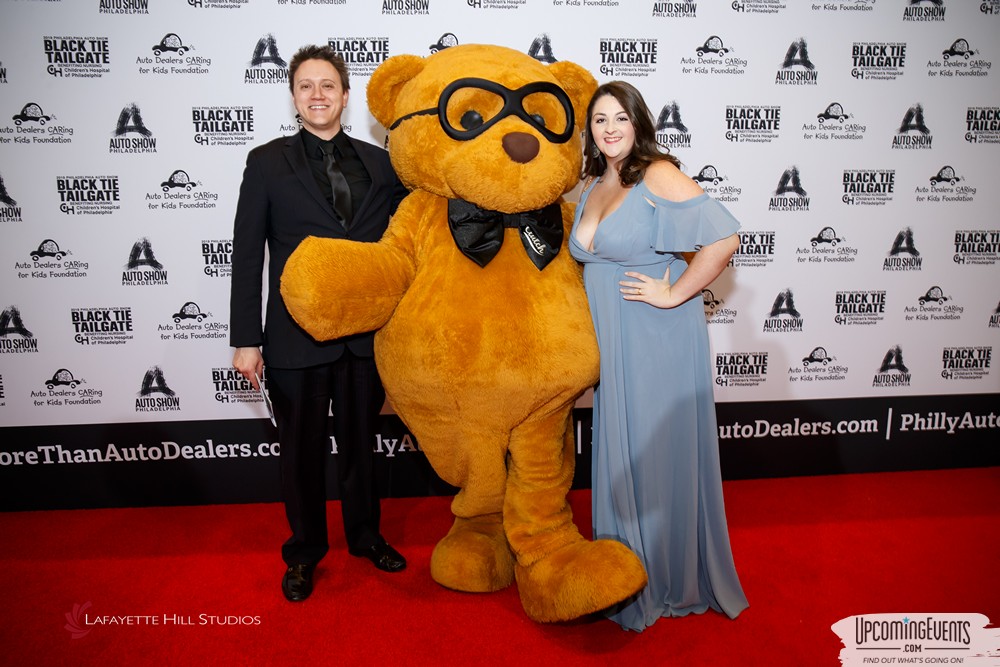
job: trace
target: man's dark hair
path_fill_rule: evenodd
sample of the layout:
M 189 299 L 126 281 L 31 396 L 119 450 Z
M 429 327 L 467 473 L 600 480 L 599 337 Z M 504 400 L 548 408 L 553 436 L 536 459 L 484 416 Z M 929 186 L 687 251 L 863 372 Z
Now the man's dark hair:
M 294 79 L 296 71 L 303 62 L 314 59 L 328 61 L 339 74 L 343 90 L 350 91 L 349 74 L 346 64 L 341 56 L 336 53 L 330 46 L 307 45 L 300 48 L 293 56 L 289 66 L 289 87 L 294 95 Z

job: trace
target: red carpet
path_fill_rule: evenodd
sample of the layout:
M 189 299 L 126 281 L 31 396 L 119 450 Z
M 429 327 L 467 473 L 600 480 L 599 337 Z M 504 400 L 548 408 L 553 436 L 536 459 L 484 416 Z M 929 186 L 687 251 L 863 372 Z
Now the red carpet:
M 716 614 L 662 620 L 643 633 L 627 633 L 607 620 L 589 619 L 562 625 L 538 625 L 526 619 L 514 588 L 490 595 L 464 595 L 440 588 L 428 576 L 428 562 L 433 544 L 449 527 L 448 498 L 387 499 L 383 504 L 383 532 L 410 560 L 403 573 L 387 575 L 344 553 L 337 504 L 330 504 L 332 549 L 317 571 L 316 590 L 304 604 L 286 603 L 281 595 L 279 546 L 285 537 L 283 510 L 280 504 L 9 513 L 0 515 L 3 606 L 0 612 L 0 664 L 9 665 L 785 665 L 837 665 L 840 642 L 829 626 L 846 616 L 890 612 L 978 612 L 1000 625 L 1000 529 L 1000 468 L 969 469 L 726 482 L 725 491 L 734 555 L 751 606 L 735 622 Z M 572 499 L 578 525 L 589 535 L 589 492 L 574 492 Z M 90 619 L 132 616 L 134 625 L 83 625 L 84 613 Z M 64 627 L 75 605 L 88 605 L 79 615 L 79 639 Z

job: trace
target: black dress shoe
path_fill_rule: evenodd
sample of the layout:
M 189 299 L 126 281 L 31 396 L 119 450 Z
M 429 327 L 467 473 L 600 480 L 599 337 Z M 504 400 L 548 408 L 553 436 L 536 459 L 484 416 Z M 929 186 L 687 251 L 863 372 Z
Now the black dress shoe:
M 298 564 L 288 568 L 282 579 L 282 590 L 286 598 L 290 601 L 295 602 L 302 601 L 309 597 L 313 589 L 312 578 L 315 567 L 315 565 Z
M 402 570 L 406 567 L 406 561 L 404 557 L 386 542 L 383 541 L 369 548 L 360 550 L 349 550 L 350 554 L 357 557 L 363 557 L 368 559 L 379 569 L 388 572 L 396 572 Z

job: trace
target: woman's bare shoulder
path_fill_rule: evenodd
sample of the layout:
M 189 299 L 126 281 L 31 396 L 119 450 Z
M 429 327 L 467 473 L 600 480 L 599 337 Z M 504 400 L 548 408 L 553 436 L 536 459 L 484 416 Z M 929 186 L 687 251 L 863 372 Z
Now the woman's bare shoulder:
M 663 160 L 653 163 L 645 170 L 644 181 L 649 190 L 656 196 L 672 201 L 684 201 L 703 194 L 703 190 L 699 185 L 670 162 Z

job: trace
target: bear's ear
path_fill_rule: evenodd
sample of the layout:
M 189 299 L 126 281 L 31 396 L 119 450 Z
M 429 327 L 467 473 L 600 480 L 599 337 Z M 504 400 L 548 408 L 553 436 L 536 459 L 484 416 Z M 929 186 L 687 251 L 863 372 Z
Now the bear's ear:
M 366 93 L 369 110 L 382 126 L 388 129 L 399 115 L 396 109 L 396 103 L 404 85 L 418 75 L 423 69 L 425 65 L 424 58 L 413 55 L 399 55 L 388 58 L 373 72 L 368 84 Z
M 550 71 L 557 79 L 564 90 L 569 96 L 575 112 L 575 127 L 579 130 L 586 126 L 586 109 L 591 97 L 597 88 L 597 83 L 593 76 L 583 67 L 572 62 L 566 61 L 558 61 L 548 66 Z

